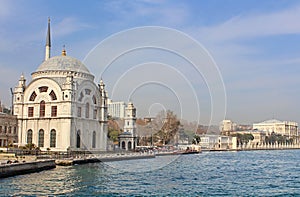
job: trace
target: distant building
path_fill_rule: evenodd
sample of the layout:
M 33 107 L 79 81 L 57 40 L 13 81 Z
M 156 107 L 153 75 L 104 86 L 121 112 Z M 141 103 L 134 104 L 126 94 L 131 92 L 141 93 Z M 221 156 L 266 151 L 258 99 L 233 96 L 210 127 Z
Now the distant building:
M 144 117 L 144 122 L 147 124 L 152 122 L 155 118 L 153 117 Z
M 175 135 L 174 137 L 175 145 L 188 145 L 189 143 L 189 136 L 185 133 L 184 128 L 182 125 L 180 125 L 178 131 Z
M 0 113 L 11 114 L 11 109 L 9 109 L 3 105 L 1 101 L 0 102 Z
M 119 146 L 121 149 L 128 150 L 134 150 L 137 144 L 136 127 L 136 109 L 133 104 L 133 103 L 129 102 L 126 108 L 126 115 L 124 119 L 124 131 L 119 136 Z
M 269 135 L 273 132 L 277 134 L 282 134 L 280 135 L 286 136 L 290 138 L 296 138 L 299 136 L 298 131 L 298 123 L 290 121 L 280 121 L 275 119 L 271 119 L 260 123 L 257 123 L 253 124 L 253 129 L 256 129 L 261 131 L 265 131 L 267 135 Z
M 18 142 L 18 126 L 17 117 L 15 116 L 3 113 L 0 113 L 0 147 L 6 147 L 9 145 L 11 145 Z
M 227 136 L 217 135 L 203 135 L 201 136 L 200 137 L 200 143 L 199 143 L 202 149 L 206 149 L 221 150 L 231 149 L 235 149 L 237 148 L 236 137 Z
M 225 135 L 228 135 L 231 131 L 235 131 L 237 127 L 237 124 L 230 120 L 224 120 L 220 123 L 220 127 L 219 128 L 221 133 Z
M 266 133 L 265 131 L 253 130 L 247 130 L 243 131 L 235 131 L 230 134 L 237 134 L 235 133 L 244 134 L 253 134 L 251 135 L 255 138 L 251 141 L 251 143 L 258 144 L 264 143 L 266 138 Z
M 237 131 L 243 131 L 252 130 L 252 125 L 244 125 L 238 124 L 236 130 Z
M 108 113 L 111 117 L 115 118 L 119 118 L 123 119 L 125 117 L 125 113 L 126 103 L 122 101 L 116 102 L 114 102 L 110 99 L 108 99 L 107 105 L 108 109 Z

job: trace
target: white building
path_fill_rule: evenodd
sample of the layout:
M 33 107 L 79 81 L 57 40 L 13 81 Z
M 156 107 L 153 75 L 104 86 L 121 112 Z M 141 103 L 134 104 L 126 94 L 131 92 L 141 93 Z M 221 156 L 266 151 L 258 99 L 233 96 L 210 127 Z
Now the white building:
M 265 142 L 266 137 L 266 133 L 265 131 L 253 130 L 246 130 L 244 131 L 237 131 L 230 133 L 233 134 L 251 134 L 254 138 L 251 142 L 251 143 L 256 144 L 260 144 Z
M 121 118 L 122 120 L 125 116 L 125 113 L 126 103 L 122 101 L 116 102 L 114 102 L 110 99 L 109 98 L 107 104 L 108 110 L 108 114 L 112 117 L 117 118 Z
M 230 120 L 223 120 L 220 124 L 219 131 L 220 129 L 220 132 L 224 133 L 232 131 L 235 131 L 237 128 L 237 124 Z
M 94 77 L 85 66 L 77 59 L 67 56 L 64 49 L 61 56 L 50 57 L 51 40 L 50 39 L 50 21 L 48 21 L 48 28 L 45 58 L 44 62 L 31 74 L 32 79 L 27 85 L 23 74 L 14 90 L 14 115 L 16 115 L 18 120 L 18 139 L 19 145 L 25 145 L 31 142 L 45 151 L 48 147 L 52 151 L 61 151 L 72 150 L 79 151 L 83 150 L 94 151 L 102 151 L 106 150 L 107 144 L 107 94 L 105 90 L 105 86 L 102 79 L 98 85 L 94 83 Z
M 236 141 L 237 141 L 236 137 L 227 136 L 217 135 L 204 135 L 200 136 L 200 143 L 199 143 L 202 149 L 206 149 L 221 150 L 231 149 L 235 149 L 237 148 L 237 144 Z
M 122 149 L 129 150 L 134 150 L 137 144 L 136 139 L 137 139 L 136 132 L 136 109 L 133 104 L 134 103 L 129 102 L 126 108 L 126 115 L 124 119 L 124 131 L 119 136 L 119 147 Z
M 253 129 L 257 129 L 258 130 L 267 132 L 267 135 L 269 135 L 273 132 L 277 134 L 280 134 L 287 137 L 292 138 L 298 137 L 298 123 L 290 121 L 280 121 L 275 119 L 271 119 L 260 123 L 257 123 L 253 124 Z

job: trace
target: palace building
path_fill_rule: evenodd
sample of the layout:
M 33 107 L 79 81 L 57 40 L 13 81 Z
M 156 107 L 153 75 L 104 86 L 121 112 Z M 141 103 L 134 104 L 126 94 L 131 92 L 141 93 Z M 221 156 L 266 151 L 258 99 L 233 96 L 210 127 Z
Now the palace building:
M 253 124 L 253 129 L 255 129 L 261 131 L 265 131 L 267 135 L 271 135 L 272 131 L 273 132 L 277 134 L 280 134 L 287 137 L 296 139 L 299 137 L 298 130 L 298 123 L 291 121 L 282 121 L 274 119 L 270 119 L 272 120 L 267 120 L 262 122 Z
M 50 20 L 48 20 L 48 27 L 46 41 L 45 59 L 39 67 L 31 74 L 32 80 L 27 84 L 23 75 L 20 77 L 18 85 L 14 88 L 14 96 L 13 101 L 14 109 L 14 113 L 17 117 L 18 123 L 18 140 L 19 146 L 23 146 L 27 144 L 34 144 L 42 150 L 61 151 L 105 151 L 107 146 L 107 93 L 105 90 L 105 86 L 102 79 L 98 85 L 94 83 L 94 77 L 83 63 L 76 59 L 67 55 L 64 48 L 61 55 L 52 57 L 50 55 L 51 44 L 50 35 Z

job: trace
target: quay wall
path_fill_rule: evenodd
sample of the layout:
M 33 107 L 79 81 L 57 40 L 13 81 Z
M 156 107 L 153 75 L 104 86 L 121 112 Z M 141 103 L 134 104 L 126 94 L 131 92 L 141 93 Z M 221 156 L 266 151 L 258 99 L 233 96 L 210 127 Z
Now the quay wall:
M 16 163 L 10 164 L 0 165 L 0 178 L 3 178 L 18 175 L 30 173 L 37 172 L 44 170 L 51 169 L 56 167 L 55 160 L 45 160 L 43 161 L 34 161 L 22 163 Z
M 98 156 L 100 155 L 80 158 L 67 159 L 57 160 L 55 161 L 56 165 L 62 165 L 62 166 L 78 164 L 92 163 L 101 162 L 105 162 L 120 161 L 125 160 L 144 159 L 155 158 L 155 155 L 153 154 L 128 154 L 124 155 L 108 154 L 109 155 L 104 155 Z
M 263 144 L 265 145 L 261 145 L 257 146 L 255 145 L 243 146 L 239 146 L 236 148 L 206 148 L 202 149 L 203 152 L 210 151 L 248 151 L 271 150 L 285 150 L 300 149 L 300 145 L 299 144 L 291 145 L 272 144 Z

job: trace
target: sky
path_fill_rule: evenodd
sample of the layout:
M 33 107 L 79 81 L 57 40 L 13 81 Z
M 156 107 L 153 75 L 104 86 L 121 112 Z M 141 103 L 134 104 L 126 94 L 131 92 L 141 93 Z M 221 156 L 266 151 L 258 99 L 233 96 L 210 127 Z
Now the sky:
M 115 102 L 120 100 L 135 102 L 139 116 L 154 116 L 157 111 L 169 109 L 173 111 L 181 118 L 206 124 L 216 124 L 224 118 L 229 119 L 241 124 L 250 124 L 270 119 L 288 120 L 300 123 L 300 65 L 300 2 L 296 0 L 268 0 L 264 1 L 248 0 L 197 0 L 183 1 L 179 0 L 105 1 L 75 1 L 11 0 L 0 0 L 0 68 L 1 72 L 0 83 L 0 100 L 8 107 L 11 102 L 10 89 L 16 86 L 22 72 L 30 83 L 31 75 L 44 60 L 47 19 L 51 18 L 52 57 L 60 54 L 64 44 L 66 46 L 67 54 L 84 62 L 95 78 L 96 83 L 103 77 L 109 95 Z M 110 64 L 112 59 L 121 54 Z M 140 49 L 131 51 L 134 47 Z

